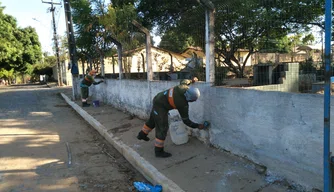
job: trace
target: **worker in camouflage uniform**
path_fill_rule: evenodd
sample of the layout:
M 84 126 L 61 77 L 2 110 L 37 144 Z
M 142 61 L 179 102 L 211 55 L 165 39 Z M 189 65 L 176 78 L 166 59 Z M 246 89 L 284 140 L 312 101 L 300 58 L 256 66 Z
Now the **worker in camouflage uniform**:
M 149 141 L 148 134 L 156 127 L 155 149 L 155 156 L 165 158 L 171 156 L 171 153 L 165 152 L 164 149 L 164 142 L 166 138 L 168 129 L 169 128 L 168 121 L 168 111 L 173 109 L 177 109 L 184 123 L 188 126 L 192 128 L 196 128 L 203 129 L 209 127 L 209 122 L 205 121 L 203 124 L 199 124 L 192 122 L 189 118 L 189 106 L 188 102 L 194 102 L 199 98 L 200 94 L 199 89 L 188 85 L 199 80 L 196 77 L 191 80 L 182 80 L 179 85 L 159 93 L 154 97 L 153 101 L 153 105 L 149 120 L 146 122 L 141 130 L 138 134 L 137 138 L 140 140 Z
M 96 75 L 96 70 L 92 70 L 86 75 L 85 76 L 81 82 L 80 86 L 81 88 L 82 106 L 84 107 L 88 107 L 91 105 L 87 103 L 87 100 L 89 96 L 89 88 L 93 83 L 93 85 L 97 85 L 105 81 L 102 80 L 97 82 L 95 82 L 94 78 Z

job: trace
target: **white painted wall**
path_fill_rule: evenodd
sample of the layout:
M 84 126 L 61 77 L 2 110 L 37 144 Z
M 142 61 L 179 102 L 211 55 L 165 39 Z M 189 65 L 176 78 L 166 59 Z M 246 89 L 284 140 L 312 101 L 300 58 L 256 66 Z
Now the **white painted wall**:
M 196 134 L 206 139 L 211 144 L 219 148 L 230 151 L 234 154 L 246 157 L 257 163 L 267 166 L 269 172 L 274 175 L 281 176 L 302 185 L 308 189 L 315 188 L 322 189 L 323 157 L 323 95 L 290 93 L 278 92 L 273 91 L 269 92 L 254 90 L 249 90 L 233 88 L 211 87 L 204 83 L 197 83 L 197 87 L 201 90 L 201 96 L 198 101 L 190 104 L 190 118 L 198 123 L 208 120 L 212 123 L 208 136 L 204 133 Z M 123 110 L 128 111 L 142 118 L 148 118 L 151 106 L 151 101 L 156 93 L 167 89 L 179 83 L 179 81 L 157 81 L 152 82 L 132 80 L 110 80 L 106 83 L 91 87 L 91 93 L 94 97 Z
M 314 187 L 322 189 L 323 130 L 323 96 L 319 95 L 287 93 L 281 92 L 267 92 L 252 90 L 211 88 L 211 97 L 207 104 L 210 108 L 212 127 L 210 130 L 210 143 L 215 146 L 220 147 L 239 155 L 244 156 L 258 163 L 265 165 L 271 173 L 279 175 L 303 185 L 309 189 Z

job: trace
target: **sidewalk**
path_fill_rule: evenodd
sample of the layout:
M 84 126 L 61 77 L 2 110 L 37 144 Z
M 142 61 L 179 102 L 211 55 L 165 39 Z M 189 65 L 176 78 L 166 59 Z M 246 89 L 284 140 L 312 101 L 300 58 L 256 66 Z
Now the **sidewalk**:
M 284 179 L 280 179 L 273 176 L 265 176 L 264 169 L 244 159 L 219 150 L 202 143 L 195 138 L 190 138 L 187 144 L 177 146 L 173 143 L 168 135 L 165 144 L 166 151 L 171 152 L 174 156 L 164 159 L 154 157 L 154 131 L 149 134 L 151 140 L 148 142 L 136 140 L 136 136 L 145 122 L 144 121 L 100 102 L 100 107 L 93 107 L 81 108 L 81 101 L 76 101 L 77 106 L 70 100 L 71 96 L 69 91 L 62 95 L 69 104 L 109 141 L 117 149 L 123 154 L 128 161 L 150 181 L 155 184 L 159 184 L 163 185 L 164 191 L 213 192 L 284 192 L 288 191 L 293 192 L 297 191 L 294 186 L 289 185 Z

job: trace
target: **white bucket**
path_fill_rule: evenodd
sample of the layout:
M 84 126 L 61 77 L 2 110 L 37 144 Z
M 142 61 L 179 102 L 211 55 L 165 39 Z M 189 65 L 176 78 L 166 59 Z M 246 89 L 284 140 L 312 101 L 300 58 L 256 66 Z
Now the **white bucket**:
M 187 143 L 189 139 L 188 132 L 186 128 L 186 126 L 183 122 L 177 110 L 170 110 L 168 114 L 169 128 L 172 142 L 177 145 L 181 145 Z
M 177 145 L 181 145 L 187 143 L 189 139 L 188 132 L 187 132 L 185 124 L 181 121 L 172 121 L 174 122 L 170 122 L 169 127 L 171 138 L 172 142 Z

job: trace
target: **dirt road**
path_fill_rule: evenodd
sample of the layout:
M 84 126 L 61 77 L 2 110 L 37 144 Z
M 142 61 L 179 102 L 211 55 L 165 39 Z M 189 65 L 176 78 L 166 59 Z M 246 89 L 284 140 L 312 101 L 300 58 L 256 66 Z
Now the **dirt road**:
M 57 93 L 65 90 L 55 89 L 50 89 L 43 85 L 0 87 L 0 191 L 5 192 L 36 192 L 40 191 L 47 192 L 92 191 L 96 192 L 103 191 L 134 191 L 133 185 L 133 181 L 145 181 L 145 179 L 106 141 L 99 134 L 74 112 L 67 105 Z

